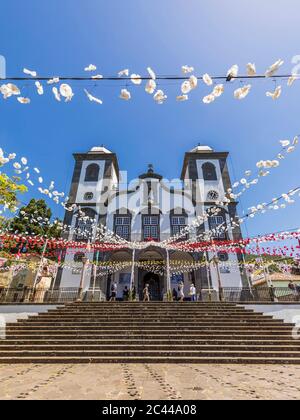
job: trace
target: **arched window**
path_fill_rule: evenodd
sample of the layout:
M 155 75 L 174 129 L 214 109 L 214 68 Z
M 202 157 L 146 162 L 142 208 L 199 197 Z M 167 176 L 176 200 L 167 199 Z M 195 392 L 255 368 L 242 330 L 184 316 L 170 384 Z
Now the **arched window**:
M 204 180 L 209 181 L 216 181 L 217 179 L 216 169 L 214 165 L 212 163 L 208 162 L 206 162 L 206 163 L 202 165 L 203 177 Z
M 218 252 L 218 254 L 217 254 L 220 261 L 221 262 L 227 262 L 229 259 L 228 253 L 226 252 Z
M 79 252 L 75 253 L 73 260 L 74 258 L 74 262 L 78 262 L 76 263 L 82 262 L 82 261 L 85 256 L 86 255 L 82 252 Z
M 97 182 L 99 177 L 99 165 L 98 165 L 94 163 L 87 166 L 85 176 L 85 182 Z

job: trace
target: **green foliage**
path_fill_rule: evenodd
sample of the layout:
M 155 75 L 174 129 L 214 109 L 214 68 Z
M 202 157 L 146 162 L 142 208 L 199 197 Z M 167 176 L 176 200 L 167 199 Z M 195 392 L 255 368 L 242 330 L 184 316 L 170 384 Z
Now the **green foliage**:
M 0 204 L 8 206 L 9 210 L 14 211 L 18 203 L 17 194 L 19 193 L 23 193 L 27 191 L 27 187 L 25 185 L 19 184 L 20 178 L 16 177 L 9 178 L 6 174 L 2 173 L 0 175 Z
M 57 238 L 60 237 L 61 231 L 61 227 L 57 224 L 51 224 L 51 220 L 52 214 L 51 210 L 43 199 L 37 200 L 31 199 L 27 206 L 22 207 L 19 212 L 18 216 L 13 218 L 10 224 L 10 231 L 28 235 L 42 236 L 47 235 L 45 236 Z M 57 223 L 60 221 L 56 219 Z

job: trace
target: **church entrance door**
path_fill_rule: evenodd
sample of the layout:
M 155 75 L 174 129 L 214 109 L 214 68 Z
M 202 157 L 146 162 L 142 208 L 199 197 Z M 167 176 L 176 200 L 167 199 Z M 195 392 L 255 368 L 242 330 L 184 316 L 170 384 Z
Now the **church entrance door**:
M 162 300 L 160 283 L 160 279 L 159 275 L 149 272 L 143 277 L 143 289 L 147 283 L 149 285 L 150 299 L 152 301 L 158 301 Z

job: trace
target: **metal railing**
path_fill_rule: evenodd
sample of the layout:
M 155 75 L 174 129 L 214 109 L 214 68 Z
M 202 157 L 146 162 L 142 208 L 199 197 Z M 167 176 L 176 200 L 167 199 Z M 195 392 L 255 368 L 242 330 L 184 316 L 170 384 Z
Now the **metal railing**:
M 49 289 L 35 288 L 8 288 L 0 287 L 0 304 L 7 303 L 64 303 L 73 302 L 79 300 L 87 302 L 96 302 L 105 301 L 108 297 L 99 289 L 91 289 L 83 290 L 79 288 L 74 288 L 70 287 Z M 198 301 L 208 302 L 211 301 L 220 301 L 237 303 L 246 302 L 300 302 L 300 294 L 293 291 L 286 287 L 274 287 L 247 288 L 226 287 L 219 290 L 209 289 L 203 289 L 198 295 Z M 185 300 L 189 300 L 188 296 Z
M 92 290 L 88 289 L 83 291 L 79 288 L 62 288 L 54 289 L 28 288 L 0 288 L 0 304 L 3 303 L 64 303 L 73 302 L 77 300 L 88 301 L 101 301 L 106 300 L 106 298 L 102 291 L 98 289 Z
M 222 290 L 223 300 L 227 302 L 300 302 L 300 293 L 294 292 L 287 287 L 279 287 L 269 286 L 271 287 L 247 288 L 223 288 Z

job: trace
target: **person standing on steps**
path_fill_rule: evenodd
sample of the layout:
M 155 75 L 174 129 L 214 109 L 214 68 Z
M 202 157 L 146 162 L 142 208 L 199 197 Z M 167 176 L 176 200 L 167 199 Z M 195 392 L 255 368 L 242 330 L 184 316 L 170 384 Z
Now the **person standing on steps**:
M 149 286 L 149 284 L 146 284 L 143 290 L 143 301 L 150 301 Z
M 183 302 L 184 300 L 184 296 L 185 298 L 183 289 L 184 285 L 183 282 L 180 282 L 178 286 L 178 297 L 180 302 Z
M 173 288 L 172 295 L 172 299 L 173 301 L 177 301 L 178 297 L 178 294 L 175 288 Z
M 129 297 L 129 290 L 127 286 L 125 286 L 123 290 L 123 301 L 128 301 Z
M 194 303 L 197 299 L 196 294 L 196 289 L 194 284 L 192 283 L 190 287 L 189 295 L 190 295 L 192 303 L 193 301 Z
M 110 301 L 116 301 L 117 289 L 117 283 L 114 281 L 111 286 L 111 294 Z
M 136 289 L 135 285 L 134 285 L 131 292 L 132 296 L 132 301 L 135 301 L 136 299 Z

